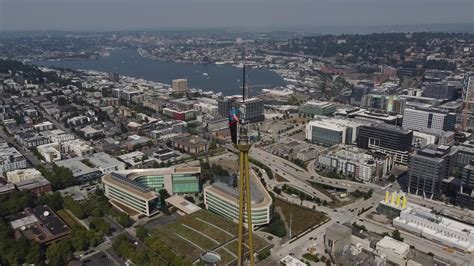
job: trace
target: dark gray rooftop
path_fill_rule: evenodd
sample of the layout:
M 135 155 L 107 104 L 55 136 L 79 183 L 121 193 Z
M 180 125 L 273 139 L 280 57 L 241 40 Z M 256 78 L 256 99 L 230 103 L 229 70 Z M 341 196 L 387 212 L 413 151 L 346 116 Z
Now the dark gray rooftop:
M 221 182 L 215 182 L 213 185 L 215 188 L 223 192 L 236 199 L 237 201 L 239 198 L 239 193 L 238 188 L 234 188 L 225 183 Z M 264 200 L 264 196 L 258 188 L 254 181 L 250 177 L 251 183 L 250 181 L 250 186 L 251 200 L 254 204 L 262 202 Z

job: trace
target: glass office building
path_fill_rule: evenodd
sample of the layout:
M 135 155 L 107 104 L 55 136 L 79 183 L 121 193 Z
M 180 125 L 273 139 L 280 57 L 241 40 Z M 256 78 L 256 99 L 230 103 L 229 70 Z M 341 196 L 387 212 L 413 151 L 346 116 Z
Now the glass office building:
M 201 192 L 202 188 L 200 181 L 200 167 L 186 167 L 184 168 L 169 168 L 147 169 L 137 169 L 114 172 L 103 176 L 102 181 L 104 185 L 105 194 L 111 201 L 113 205 L 127 212 L 133 216 L 134 213 L 150 216 L 158 212 L 160 207 L 159 190 L 166 189 L 170 195 L 177 194 L 196 193 Z
M 239 191 L 235 188 L 229 186 L 228 184 L 220 182 L 216 182 L 211 185 L 204 188 L 204 197 L 205 205 L 208 210 L 237 222 L 239 215 Z M 257 226 L 264 225 L 269 223 L 272 215 L 271 211 L 272 199 L 266 190 L 260 182 L 252 172 L 250 180 L 251 180 L 250 188 L 252 207 L 252 220 L 253 226 Z M 247 219 L 246 213 L 243 219 Z

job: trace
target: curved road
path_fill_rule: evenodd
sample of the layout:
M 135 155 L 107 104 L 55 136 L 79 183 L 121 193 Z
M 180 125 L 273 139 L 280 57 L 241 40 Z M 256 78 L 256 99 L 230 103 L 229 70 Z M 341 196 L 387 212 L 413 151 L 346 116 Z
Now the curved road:
M 385 197 L 385 191 L 392 191 L 397 190 L 396 186 L 381 187 L 372 183 L 362 183 L 346 180 L 326 178 L 320 175 L 311 167 L 309 167 L 309 172 L 293 163 L 278 156 L 272 154 L 259 148 L 253 147 L 250 151 L 250 156 L 268 166 L 271 170 L 287 179 L 297 180 L 304 183 L 309 182 L 315 182 L 339 188 L 345 189 L 349 191 L 357 189 L 362 190 L 366 190 L 373 189 L 373 195 L 381 200 Z M 466 222 L 474 223 L 474 211 L 471 210 L 461 209 L 455 206 L 444 204 L 443 202 L 422 198 L 423 197 L 409 194 L 409 202 L 427 207 L 454 217 Z

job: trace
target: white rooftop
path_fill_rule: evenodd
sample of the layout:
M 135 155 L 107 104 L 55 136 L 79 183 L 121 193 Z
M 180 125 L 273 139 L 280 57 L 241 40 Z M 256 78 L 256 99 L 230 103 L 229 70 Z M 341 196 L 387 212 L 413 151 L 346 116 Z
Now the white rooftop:
M 15 220 L 10 223 L 12 228 L 14 229 L 14 230 L 22 227 L 25 226 L 25 227 L 31 224 L 38 222 L 38 220 L 34 215 L 30 215 L 23 218 Z
M 306 263 L 305 263 L 298 259 L 290 255 L 288 255 L 281 259 L 280 262 L 281 264 L 287 266 L 306 266 Z
M 325 106 L 329 106 L 333 104 L 328 102 L 314 101 L 309 101 L 305 103 L 307 104 L 306 105 L 318 106 L 322 107 Z
M 394 239 L 388 236 L 386 236 L 378 242 L 377 243 L 377 248 L 383 248 L 387 250 L 390 250 L 401 257 L 406 257 L 409 252 L 410 248 L 411 247 L 407 244 L 402 242 Z
M 201 210 L 201 208 L 196 205 L 177 195 L 174 195 L 164 200 L 168 203 L 174 206 L 183 212 L 187 214 L 190 214 L 199 210 Z
M 94 154 L 93 154 L 89 157 L 88 158 L 92 163 L 98 167 L 106 167 L 113 166 L 119 164 L 123 164 L 120 161 L 108 154 L 104 152 L 99 152 Z

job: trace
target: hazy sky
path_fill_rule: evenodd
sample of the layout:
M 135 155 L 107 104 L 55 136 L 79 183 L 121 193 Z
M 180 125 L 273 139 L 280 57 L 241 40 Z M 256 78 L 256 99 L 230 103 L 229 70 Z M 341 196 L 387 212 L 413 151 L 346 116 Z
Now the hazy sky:
M 51 29 L 84 30 L 156 29 L 170 27 L 250 27 L 255 26 L 264 27 L 325 26 L 355 26 L 378 25 L 447 23 L 474 22 L 474 0 L 468 0 L 153 0 L 0 0 L 0 30 L 47 30 Z

